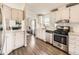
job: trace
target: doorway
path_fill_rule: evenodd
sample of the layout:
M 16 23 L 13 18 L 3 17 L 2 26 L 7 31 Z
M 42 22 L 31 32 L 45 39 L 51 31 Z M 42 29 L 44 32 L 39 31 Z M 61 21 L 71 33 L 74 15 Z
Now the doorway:
M 33 19 L 31 23 L 32 33 L 35 37 L 36 35 L 36 19 L 35 19 L 34 20 Z

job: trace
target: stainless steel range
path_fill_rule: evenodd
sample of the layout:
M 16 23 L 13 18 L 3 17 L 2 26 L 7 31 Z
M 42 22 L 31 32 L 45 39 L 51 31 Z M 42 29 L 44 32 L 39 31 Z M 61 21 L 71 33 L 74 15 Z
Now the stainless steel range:
M 56 48 L 57 47 L 62 50 L 66 52 L 68 51 L 68 34 L 70 30 L 70 27 L 68 26 L 57 26 L 55 31 L 54 32 L 54 37 L 53 44 Z

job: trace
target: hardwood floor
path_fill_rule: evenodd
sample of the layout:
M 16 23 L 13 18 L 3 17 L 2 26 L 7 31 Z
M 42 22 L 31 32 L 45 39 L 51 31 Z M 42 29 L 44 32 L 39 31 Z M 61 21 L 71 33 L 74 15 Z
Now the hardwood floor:
M 10 53 L 9 55 L 65 55 L 67 54 L 62 51 L 56 48 L 51 45 L 46 43 L 39 39 L 35 39 L 34 36 L 27 37 L 30 38 L 26 41 L 28 41 L 27 45 L 28 43 L 27 47 L 22 47 L 15 50 Z

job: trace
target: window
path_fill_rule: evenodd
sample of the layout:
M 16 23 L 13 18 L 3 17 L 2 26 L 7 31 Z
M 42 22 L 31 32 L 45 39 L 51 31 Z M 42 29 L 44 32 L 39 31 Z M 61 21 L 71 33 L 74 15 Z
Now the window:
M 45 17 L 44 20 L 44 22 L 45 26 L 49 26 L 50 25 L 50 21 L 49 17 Z
M 39 20 L 38 20 L 41 25 L 49 26 L 50 24 L 50 20 L 49 16 L 39 16 Z

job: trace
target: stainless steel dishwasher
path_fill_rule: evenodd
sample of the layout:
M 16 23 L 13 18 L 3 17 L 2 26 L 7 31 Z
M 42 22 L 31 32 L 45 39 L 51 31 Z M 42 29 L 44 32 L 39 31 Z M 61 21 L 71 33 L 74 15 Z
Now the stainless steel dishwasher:
M 53 31 L 47 30 L 46 31 L 46 42 L 51 43 L 49 44 L 53 44 L 54 34 L 53 36 Z

